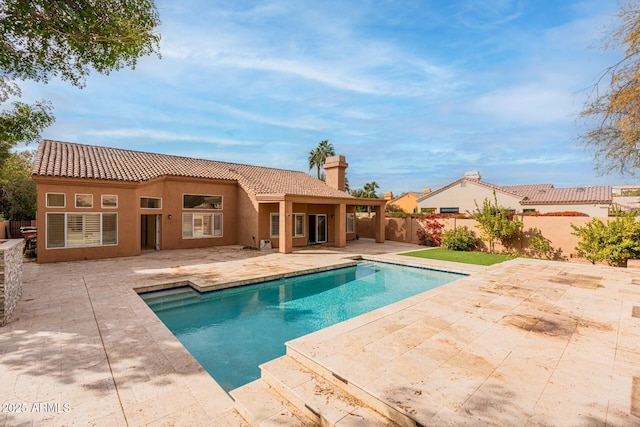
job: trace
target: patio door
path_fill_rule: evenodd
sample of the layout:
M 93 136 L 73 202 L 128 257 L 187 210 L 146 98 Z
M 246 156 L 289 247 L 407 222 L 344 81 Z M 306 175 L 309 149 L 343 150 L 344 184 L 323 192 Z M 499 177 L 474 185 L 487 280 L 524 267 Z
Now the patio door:
M 309 230 L 309 242 L 313 244 L 314 243 L 323 243 L 327 241 L 327 215 L 319 215 L 311 214 L 308 216 Z
M 140 230 L 140 234 L 141 250 L 159 250 L 160 236 L 159 215 L 141 215 Z

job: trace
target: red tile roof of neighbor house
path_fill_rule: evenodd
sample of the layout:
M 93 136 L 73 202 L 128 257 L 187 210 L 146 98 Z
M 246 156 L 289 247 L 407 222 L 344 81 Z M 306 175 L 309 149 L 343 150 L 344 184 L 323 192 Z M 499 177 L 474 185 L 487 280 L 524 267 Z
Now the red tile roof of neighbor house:
M 512 194 L 521 198 L 520 204 L 524 205 L 547 204 L 582 203 L 611 203 L 612 199 L 612 188 L 608 186 L 575 187 L 565 188 L 556 188 L 551 184 L 533 184 L 506 186 L 499 186 L 475 179 L 461 178 L 441 188 L 418 199 L 419 202 L 454 186 L 463 181 L 471 182 L 488 188 L 505 192 Z
M 32 175 L 39 176 L 136 182 L 143 182 L 165 176 L 173 176 L 215 179 L 237 181 L 245 190 L 255 194 L 284 194 L 327 197 L 353 198 L 346 193 L 330 187 L 323 182 L 303 172 L 177 156 L 71 143 L 43 139 L 39 145 L 32 170 Z
M 527 194 L 520 202 L 522 205 L 543 204 L 585 203 L 612 203 L 612 192 L 610 186 L 592 186 L 590 187 L 552 188 Z

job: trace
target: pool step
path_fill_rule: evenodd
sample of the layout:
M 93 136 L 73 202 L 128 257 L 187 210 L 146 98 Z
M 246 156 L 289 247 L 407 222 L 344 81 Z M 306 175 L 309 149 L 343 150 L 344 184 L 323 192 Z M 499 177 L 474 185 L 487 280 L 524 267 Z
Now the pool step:
M 141 294 L 142 298 L 153 311 L 156 312 L 173 308 L 180 307 L 200 302 L 202 300 L 197 293 L 191 289 L 186 287 L 155 292 L 147 294 Z
M 295 342 L 289 342 L 287 345 L 287 356 L 316 375 L 331 383 L 337 388 L 341 390 L 355 400 L 360 402 L 384 417 L 389 420 L 389 425 L 395 425 L 405 427 L 413 427 L 420 425 L 410 414 L 406 413 L 391 402 L 385 397 L 373 395 L 366 390 L 366 388 L 352 382 L 349 377 L 348 366 L 344 372 L 336 372 L 329 369 L 316 361 L 295 347 Z
M 262 380 L 259 379 L 229 392 L 235 400 L 235 409 L 250 425 L 255 427 L 264 426 L 306 426 L 315 425 L 316 421 L 308 418 L 306 415 L 297 410 L 281 395 Z
M 365 405 L 361 401 L 325 379 L 287 355 L 261 365 L 262 377 L 260 379 L 283 396 L 300 411 L 310 418 L 316 420 L 316 425 L 344 427 L 349 426 L 395 426 L 394 422 Z

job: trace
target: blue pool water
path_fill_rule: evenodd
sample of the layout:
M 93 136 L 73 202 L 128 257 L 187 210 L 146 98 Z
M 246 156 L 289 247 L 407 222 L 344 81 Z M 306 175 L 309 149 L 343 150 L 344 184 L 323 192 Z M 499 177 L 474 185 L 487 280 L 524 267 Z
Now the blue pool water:
M 258 365 L 285 354 L 285 342 L 461 278 L 459 274 L 377 263 L 362 262 L 355 266 L 247 286 L 206 293 L 200 293 L 188 287 L 141 294 L 142 298 L 198 361 L 227 392 L 254 380 L 260 376 Z

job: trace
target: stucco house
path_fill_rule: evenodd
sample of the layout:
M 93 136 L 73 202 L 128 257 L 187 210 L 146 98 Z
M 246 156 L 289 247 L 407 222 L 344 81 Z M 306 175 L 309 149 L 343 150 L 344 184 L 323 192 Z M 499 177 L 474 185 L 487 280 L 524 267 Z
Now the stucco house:
M 535 184 L 508 186 L 499 186 L 482 181 L 479 172 L 466 172 L 465 176 L 429 194 L 424 195 L 417 200 L 420 212 L 425 213 L 461 213 L 472 212 L 476 210 L 476 204 L 481 207 L 484 199 L 489 198 L 493 203 L 494 191 L 499 205 L 518 213 L 534 212 L 543 213 L 570 211 L 580 212 L 593 217 L 607 217 L 612 201 L 612 190 L 610 186 L 573 187 L 567 188 L 556 188 L 551 184 Z
M 38 263 L 139 255 L 144 250 L 180 249 L 224 245 L 241 245 L 250 247 L 273 246 L 283 253 L 290 253 L 293 247 L 317 243 L 329 243 L 341 248 L 356 237 L 355 214 L 357 205 L 373 206 L 376 213 L 376 242 L 384 242 L 384 199 L 357 199 L 344 192 L 345 171 L 348 166 L 343 156 L 329 157 L 325 163 L 326 183 L 303 172 L 64 142 L 43 139 L 38 148 L 31 176 L 37 184 Z
M 406 213 L 418 213 L 418 206 L 417 202 L 418 198 L 432 191 L 428 188 L 425 188 L 422 193 L 418 192 L 406 192 L 401 194 L 400 196 L 394 197 L 393 192 L 388 192 L 384 194 L 384 197 L 387 201 L 387 207 L 392 205 L 403 210 Z

